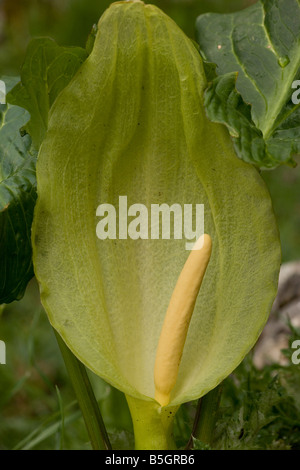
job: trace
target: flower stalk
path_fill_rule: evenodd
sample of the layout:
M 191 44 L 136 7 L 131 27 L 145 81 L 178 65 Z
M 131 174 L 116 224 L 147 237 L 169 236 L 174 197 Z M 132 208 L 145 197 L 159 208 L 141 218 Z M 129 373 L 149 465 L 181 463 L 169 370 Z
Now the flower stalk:
M 193 440 L 194 438 L 210 446 L 212 443 L 216 421 L 221 398 L 222 388 L 222 383 L 216 387 L 204 396 L 198 400 L 197 408 L 191 436 L 186 447 L 188 449 L 193 448 Z
M 142 400 L 126 395 L 127 401 L 131 415 L 134 429 L 135 443 L 135 450 L 176 450 L 176 445 L 173 438 L 173 431 L 174 417 L 180 406 L 162 407 L 154 401 L 148 401 Z
M 105 426 L 102 418 L 101 413 L 90 382 L 84 365 L 77 359 L 57 333 L 54 331 L 67 371 L 82 413 L 93 450 L 111 450 L 111 446 Z

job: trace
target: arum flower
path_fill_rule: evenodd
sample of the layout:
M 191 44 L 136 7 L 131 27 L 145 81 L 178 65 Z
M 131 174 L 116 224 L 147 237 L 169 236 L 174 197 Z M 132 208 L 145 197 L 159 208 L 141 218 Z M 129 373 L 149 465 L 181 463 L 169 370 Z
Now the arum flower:
M 109 383 L 126 394 L 136 429 L 137 447 L 160 448 L 155 436 L 169 433 L 166 415 L 185 402 L 199 398 L 215 387 L 235 369 L 256 341 L 267 319 L 276 291 L 280 259 L 280 248 L 277 229 L 268 192 L 257 170 L 236 157 L 228 134 L 223 126 L 207 121 L 203 104 L 203 94 L 207 85 L 201 59 L 195 47 L 174 22 L 157 8 L 138 1 L 114 3 L 100 19 L 93 51 L 70 83 L 58 97 L 51 110 L 48 132 L 40 150 L 37 167 L 38 197 L 33 226 L 33 244 L 35 272 L 40 285 L 42 302 L 52 324 L 72 351 L 84 364 Z M 175 208 L 204 206 L 205 236 L 201 250 L 186 250 L 186 238 L 178 236 L 176 223 L 165 238 L 150 222 L 151 206 L 164 205 L 175 215 Z M 128 204 L 126 216 L 119 210 L 124 201 Z M 97 235 L 97 228 L 102 230 L 102 240 Z M 194 211 L 192 220 L 194 227 L 197 222 Z M 124 233 L 124 219 L 129 231 Z

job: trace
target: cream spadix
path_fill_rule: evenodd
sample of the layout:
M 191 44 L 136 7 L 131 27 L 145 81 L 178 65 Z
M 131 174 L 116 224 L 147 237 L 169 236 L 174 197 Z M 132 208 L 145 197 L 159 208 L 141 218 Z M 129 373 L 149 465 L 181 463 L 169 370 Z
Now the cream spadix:
M 175 386 L 184 346 L 195 304 L 203 278 L 211 256 L 212 243 L 210 235 L 203 234 L 196 243 L 183 268 L 177 282 L 168 307 L 160 336 L 157 350 L 154 373 L 155 391 L 155 400 L 162 406 L 166 406 L 170 401 L 170 395 L 172 390 Z

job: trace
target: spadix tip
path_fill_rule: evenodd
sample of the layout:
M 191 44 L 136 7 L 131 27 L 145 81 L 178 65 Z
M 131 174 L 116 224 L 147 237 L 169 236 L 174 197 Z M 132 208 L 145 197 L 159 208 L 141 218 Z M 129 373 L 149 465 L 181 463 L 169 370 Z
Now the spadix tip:
M 166 394 L 156 389 L 155 392 L 155 400 L 163 407 L 168 405 L 170 401 L 170 394 Z
M 198 239 L 192 249 L 193 251 L 197 250 L 201 250 L 205 245 L 205 248 L 211 250 L 212 242 L 211 237 L 207 234 L 202 234 Z

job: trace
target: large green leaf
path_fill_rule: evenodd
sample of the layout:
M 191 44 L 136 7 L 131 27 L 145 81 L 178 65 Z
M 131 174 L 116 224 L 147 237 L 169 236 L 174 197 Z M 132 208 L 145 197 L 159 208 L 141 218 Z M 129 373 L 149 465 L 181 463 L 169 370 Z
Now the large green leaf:
M 28 282 L 33 275 L 31 240 L 31 226 L 36 195 L 35 161 L 36 155 L 31 150 L 31 138 L 27 135 L 21 137 L 19 130 L 29 119 L 29 113 L 20 107 L 9 105 L 0 105 L 0 303 L 7 303 L 22 297 Z M 10 79 L 3 77 L 7 91 L 16 83 L 16 79 Z
M 280 258 L 278 232 L 268 192 L 256 169 L 236 157 L 226 127 L 210 122 L 205 115 L 202 93 L 207 86 L 200 56 L 192 43 L 170 19 L 155 7 L 138 2 L 117 2 L 109 8 L 100 21 L 93 51 L 66 88 L 61 93 L 51 109 L 48 130 L 40 150 L 37 167 L 38 197 L 32 233 L 35 272 L 40 285 L 42 301 L 53 325 L 77 357 L 104 379 L 129 395 L 147 400 L 154 398 L 154 363 L 160 331 L 172 292 L 188 254 L 184 239 L 98 239 L 96 233 L 98 204 L 113 203 L 118 213 L 120 196 L 128 196 L 128 206 L 137 203 L 144 204 L 150 213 L 151 204 L 204 204 L 205 210 L 205 230 L 213 239 L 213 251 L 195 307 L 170 405 L 181 403 L 201 396 L 213 388 L 235 368 L 256 341 L 266 321 L 276 292 Z
M 27 132 L 31 135 L 34 146 L 38 149 L 42 141 L 47 128 L 49 109 L 60 92 L 68 83 L 87 56 L 86 50 L 78 47 L 63 47 L 56 44 L 52 39 L 46 38 L 35 38 L 30 42 L 26 53 L 26 57 L 21 72 L 21 81 L 12 91 L 7 98 L 10 103 L 23 107 L 29 111 L 31 118 L 26 127 Z
M 234 140 L 235 148 L 240 157 L 259 166 L 272 168 L 284 163 L 294 165 L 292 156 L 300 151 L 300 117 L 299 104 L 291 102 L 294 81 L 300 78 L 300 0 L 261 0 L 251 7 L 236 13 L 226 15 L 209 13 L 198 17 L 196 26 L 198 43 L 203 57 L 210 62 L 217 64 L 216 72 L 218 76 L 212 83 L 209 90 L 206 104 L 209 118 L 216 122 L 221 122 L 227 125 Z

